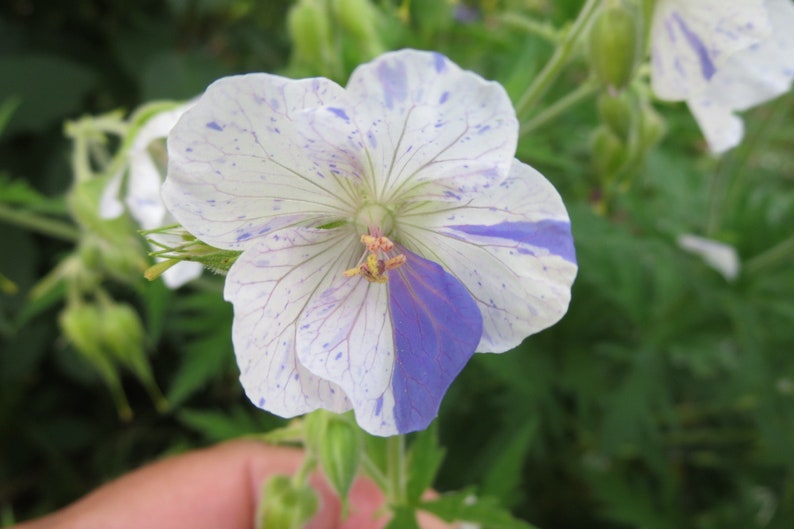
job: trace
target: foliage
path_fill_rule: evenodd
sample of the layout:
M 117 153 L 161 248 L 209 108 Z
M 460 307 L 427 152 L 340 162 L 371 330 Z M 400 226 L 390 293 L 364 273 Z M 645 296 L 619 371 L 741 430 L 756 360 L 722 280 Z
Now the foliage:
M 493 498 L 539 528 L 785 528 L 794 516 L 794 273 L 794 158 L 794 98 L 791 94 L 748 113 L 746 142 L 720 159 L 709 158 L 691 116 L 680 106 L 656 105 L 667 121 L 667 135 L 648 156 L 616 181 L 606 181 L 591 159 L 590 136 L 600 124 L 594 96 L 522 137 L 518 156 L 542 171 L 560 190 L 571 213 L 580 268 L 569 312 L 561 323 L 502 355 L 476 355 L 445 398 L 437 426 L 444 451 L 424 436 L 415 439 L 415 481 L 409 484 L 412 503 L 440 463 L 436 489 L 467 491 L 445 495 L 427 509 L 451 520 L 465 512 L 487 527 L 526 527 L 491 508 Z M 284 1 L 80 2 L 11 2 L 0 7 L 0 124 L 0 237 L 0 455 L 0 523 L 29 518 L 64 505 L 97 485 L 152 458 L 252 432 L 270 431 L 285 424 L 253 408 L 241 393 L 229 335 L 231 308 L 221 299 L 222 277 L 210 274 L 180 291 L 171 292 L 158 282 L 123 282 L 109 274 L 99 275 L 103 290 L 137 311 L 146 330 L 144 342 L 153 374 L 170 407 L 158 410 L 143 385 L 126 371 L 120 380 L 134 415 L 122 421 L 96 370 L 61 335 L 57 321 L 69 288 L 48 274 L 71 253 L 78 233 L 62 197 L 72 182 L 63 120 L 135 107 L 156 98 L 183 99 L 195 95 L 218 76 L 247 71 L 272 71 L 291 76 L 324 75 L 343 83 L 354 66 L 385 49 L 408 47 L 438 50 L 465 67 L 502 82 L 516 101 L 551 54 L 556 31 L 575 17 L 582 1 L 367 1 L 370 26 L 358 26 L 343 12 L 330 10 L 322 55 L 290 46 L 299 22 Z M 675 242 L 682 233 L 696 233 L 735 246 L 742 266 L 739 278 L 730 282 Z M 519 117 L 529 122 L 559 94 L 587 81 L 586 57 L 577 49 L 573 61 L 541 101 Z M 412 513 L 400 511 L 396 520 L 412 520 Z

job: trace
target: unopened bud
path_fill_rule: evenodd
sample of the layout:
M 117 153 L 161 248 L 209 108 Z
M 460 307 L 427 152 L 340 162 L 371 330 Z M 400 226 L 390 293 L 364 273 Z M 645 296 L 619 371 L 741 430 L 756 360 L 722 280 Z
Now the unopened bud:
M 617 93 L 611 93 L 607 91 L 602 92 L 598 99 L 597 104 L 598 114 L 602 122 L 607 125 L 616 136 L 623 141 L 627 141 L 632 132 L 632 128 L 636 125 L 639 119 L 639 107 L 636 95 L 632 90 L 628 89 Z
M 310 520 L 317 510 L 319 502 L 317 494 L 308 484 L 296 486 L 288 476 L 276 475 L 267 480 L 263 486 L 257 511 L 255 529 L 301 529 Z
M 287 21 L 288 30 L 295 48 L 295 52 L 302 60 L 319 64 L 324 62 L 323 58 L 331 42 L 331 29 L 326 7 L 316 0 L 301 0 L 292 6 L 288 14 Z
M 318 458 L 324 474 L 328 482 L 341 499 L 345 506 L 347 503 L 347 496 L 357 475 L 361 458 L 361 440 L 357 426 L 343 416 L 330 416 L 326 425 L 324 439 L 319 446 Z
M 99 308 L 92 304 L 78 303 L 69 305 L 59 314 L 59 324 L 61 331 L 77 352 L 98 372 L 113 396 L 119 416 L 126 421 L 132 417 L 132 413 L 121 385 L 119 374 L 112 360 L 106 353 L 103 346 L 102 326 L 101 322 L 102 318 Z
M 621 90 L 627 86 L 633 77 L 637 66 L 640 60 L 642 47 L 641 18 L 635 10 L 625 4 L 623 0 L 615 0 L 607 3 L 596 15 L 589 32 L 588 51 L 591 67 L 599 81 L 608 88 L 614 90 Z
M 653 107 L 649 102 L 645 102 L 641 107 L 640 116 L 640 135 L 642 146 L 646 151 L 654 147 L 662 138 L 666 132 L 666 125 L 664 119 Z
M 594 163 L 596 170 L 603 179 L 610 180 L 616 175 L 623 165 L 627 157 L 627 151 L 626 146 L 609 127 L 602 125 L 594 131 L 591 141 L 591 147 Z

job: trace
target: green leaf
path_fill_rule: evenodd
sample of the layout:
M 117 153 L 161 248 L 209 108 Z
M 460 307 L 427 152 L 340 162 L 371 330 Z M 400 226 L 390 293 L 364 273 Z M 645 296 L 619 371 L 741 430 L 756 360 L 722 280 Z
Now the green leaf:
M 515 518 L 494 500 L 490 498 L 477 498 L 469 491 L 462 491 L 443 495 L 436 500 L 420 503 L 419 509 L 432 513 L 447 522 L 462 521 L 479 524 L 485 529 L 537 529 L 536 527 L 526 522 Z
M 14 96 L 20 100 L 19 106 L 9 122 L 4 133 L 9 134 L 21 131 L 31 131 L 38 132 L 70 115 L 78 112 L 84 98 L 97 82 L 95 73 L 81 65 L 54 55 L 38 53 L 25 53 L 0 56 L 0 70 L 3 74 L 0 78 L 0 102 Z
M 411 446 L 409 454 L 408 479 L 406 491 L 408 504 L 414 504 L 419 501 L 422 495 L 433 483 L 441 463 L 444 457 L 445 451 L 438 443 L 438 429 L 435 421 L 429 428 L 418 433 Z
M 200 433 L 210 442 L 218 442 L 247 435 L 259 431 L 270 429 L 276 421 L 274 417 L 268 414 L 250 411 L 238 406 L 230 410 L 216 411 L 182 409 L 177 415 L 178 419 L 187 426 Z

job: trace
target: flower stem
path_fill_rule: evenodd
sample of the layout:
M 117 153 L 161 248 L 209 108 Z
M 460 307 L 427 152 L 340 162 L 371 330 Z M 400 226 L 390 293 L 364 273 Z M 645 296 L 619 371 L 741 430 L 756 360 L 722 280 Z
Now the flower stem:
M 56 238 L 71 242 L 76 242 L 79 238 L 79 230 L 72 226 L 64 222 L 45 217 L 28 211 L 11 208 L 0 203 L 0 220 Z
M 387 443 L 387 470 L 389 482 L 389 486 L 387 492 L 387 500 L 393 506 L 405 504 L 406 500 L 405 452 L 405 438 L 402 434 L 388 438 Z
M 516 105 L 516 112 L 520 116 L 533 107 L 556 79 L 570 58 L 580 37 L 588 26 L 590 21 L 598 6 L 600 0 L 587 0 L 575 21 L 565 33 L 563 38 L 552 56 L 541 71 L 519 99 Z
M 544 125 L 565 111 L 581 102 L 596 93 L 598 88 L 595 82 L 591 79 L 580 85 L 574 90 L 570 92 L 522 124 L 520 128 L 519 137 L 523 137 L 538 128 Z

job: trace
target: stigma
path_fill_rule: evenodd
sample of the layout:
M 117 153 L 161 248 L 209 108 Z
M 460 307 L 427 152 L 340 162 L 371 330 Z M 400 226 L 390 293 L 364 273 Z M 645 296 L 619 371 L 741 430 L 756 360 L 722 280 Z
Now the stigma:
M 394 243 L 385 236 L 362 234 L 360 243 L 364 244 L 369 253 L 358 266 L 344 271 L 343 274 L 346 277 L 352 277 L 360 275 L 371 282 L 380 283 L 386 283 L 388 280 L 387 272 L 397 268 L 406 262 L 406 257 L 403 253 L 392 257 L 386 255 L 394 249 Z

